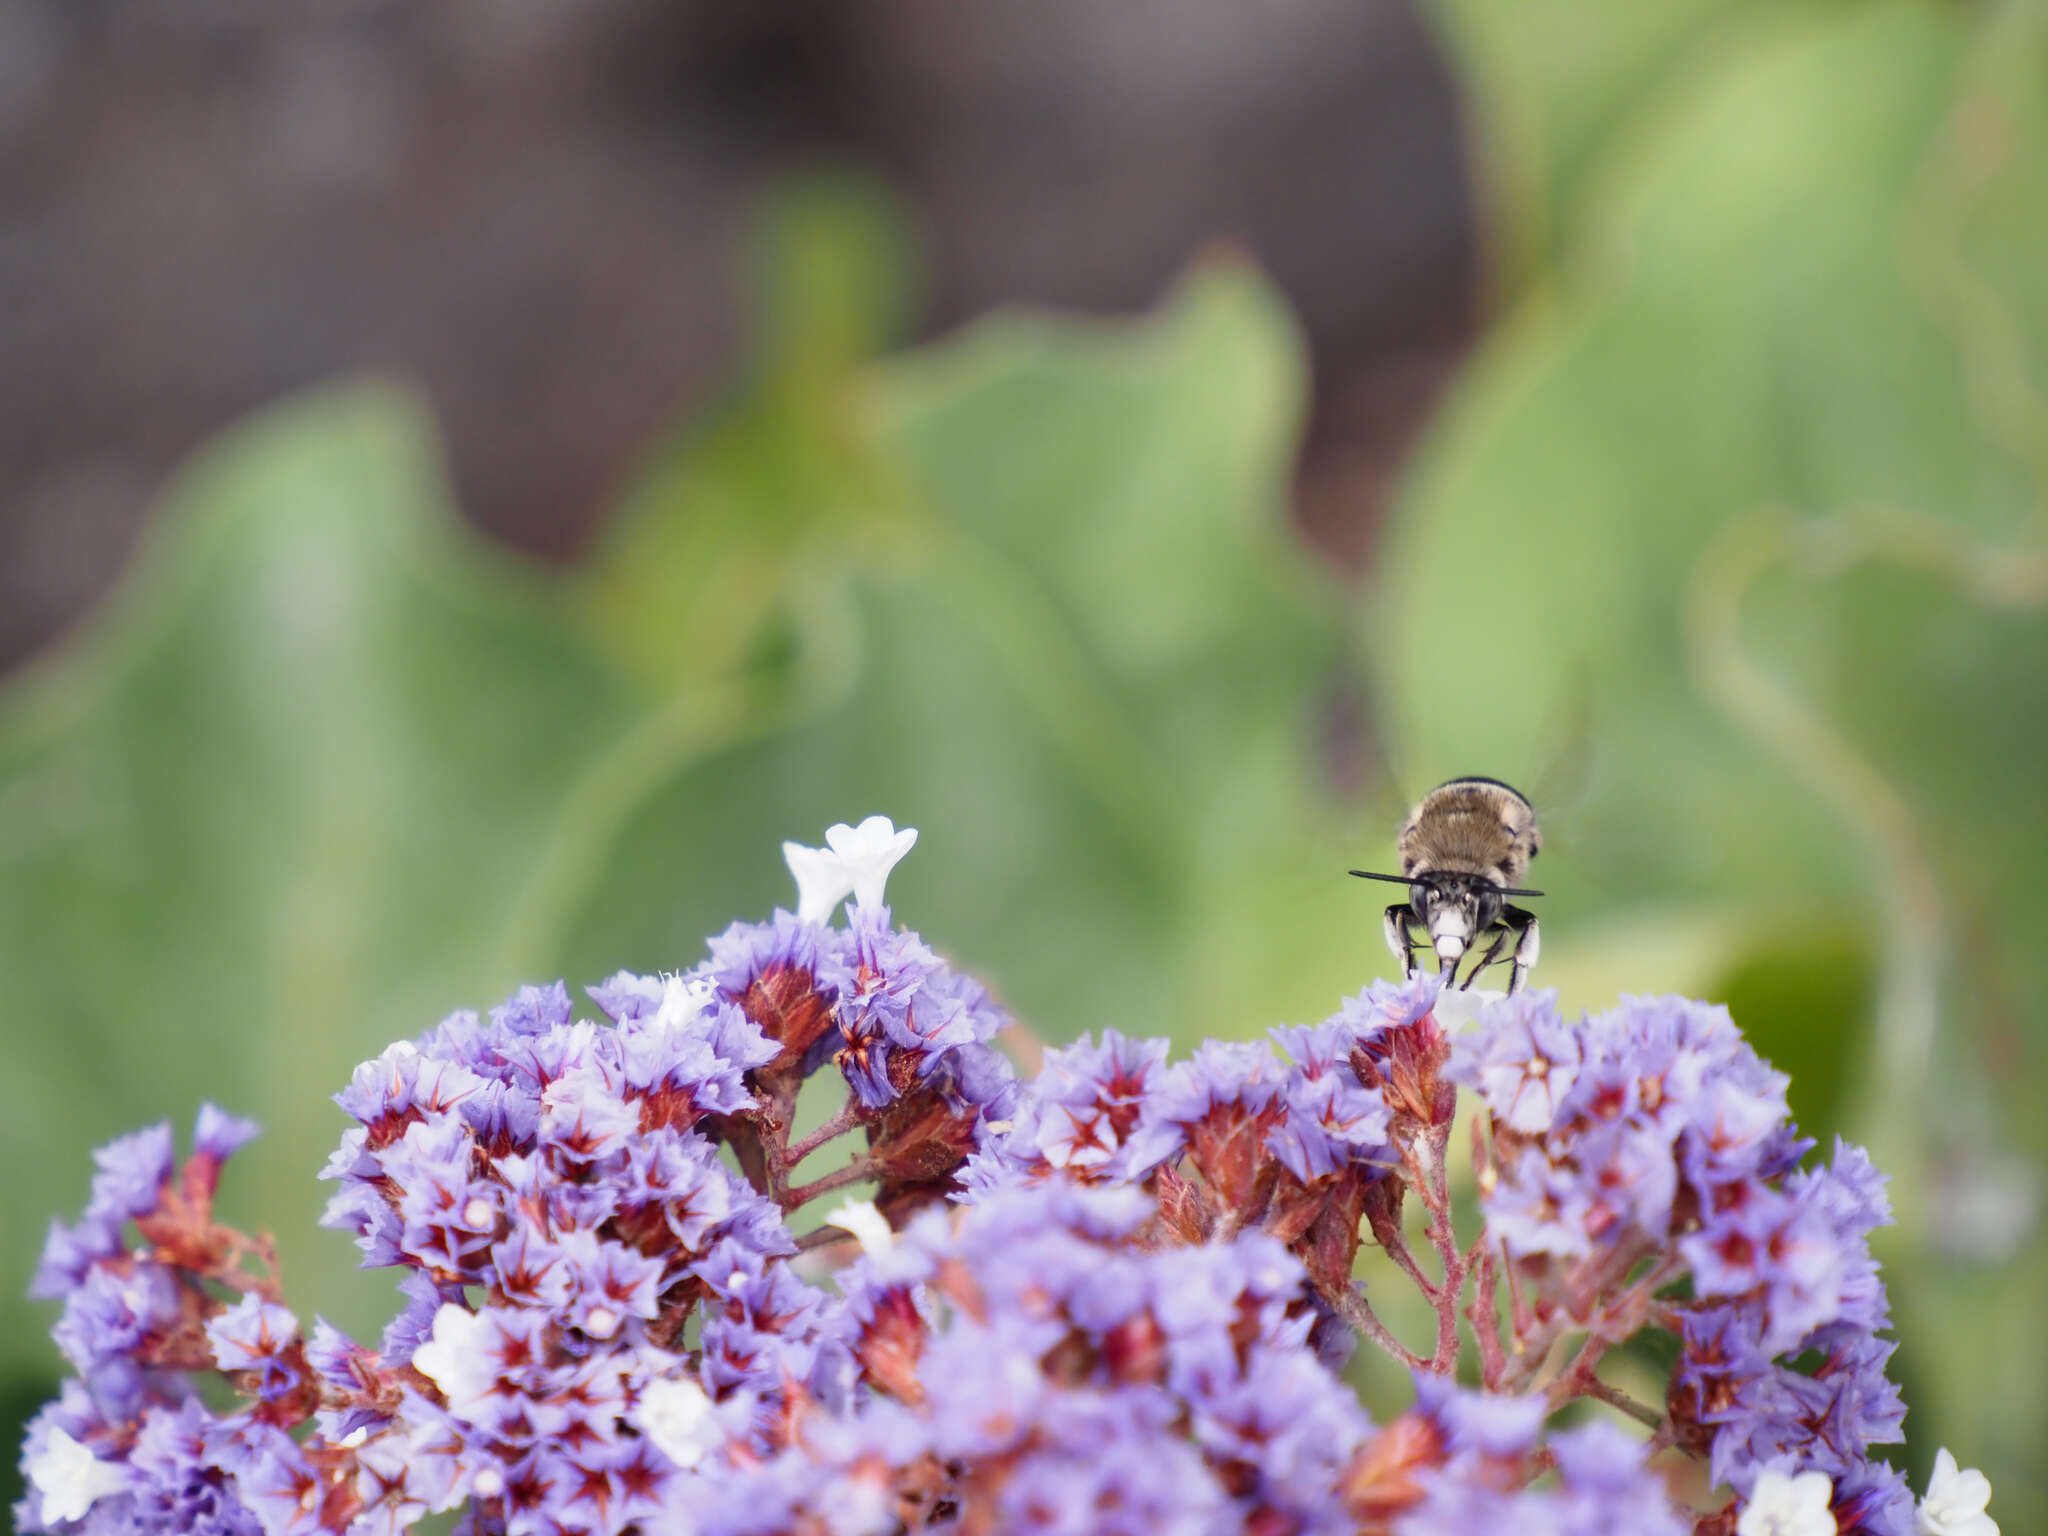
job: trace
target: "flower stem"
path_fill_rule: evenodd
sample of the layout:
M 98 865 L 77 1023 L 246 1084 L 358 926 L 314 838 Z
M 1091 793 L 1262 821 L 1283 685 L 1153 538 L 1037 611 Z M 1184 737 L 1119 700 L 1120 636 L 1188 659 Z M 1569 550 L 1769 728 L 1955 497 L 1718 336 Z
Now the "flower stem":
M 857 1157 L 840 1169 L 808 1183 L 788 1189 L 781 1195 L 780 1204 L 785 1211 L 791 1211 L 820 1196 L 859 1182 L 873 1176 L 874 1166 L 872 1159 L 866 1156 Z
M 854 1097 L 849 1093 L 847 1100 L 834 1115 L 814 1130 L 789 1146 L 782 1158 L 784 1170 L 790 1169 L 827 1142 L 852 1129 L 856 1124 Z
M 1372 1309 L 1361 1287 L 1353 1282 L 1335 1290 L 1322 1290 L 1324 1298 L 1340 1316 L 1362 1336 L 1368 1339 L 1412 1371 L 1429 1368 L 1429 1362 L 1396 1339 Z

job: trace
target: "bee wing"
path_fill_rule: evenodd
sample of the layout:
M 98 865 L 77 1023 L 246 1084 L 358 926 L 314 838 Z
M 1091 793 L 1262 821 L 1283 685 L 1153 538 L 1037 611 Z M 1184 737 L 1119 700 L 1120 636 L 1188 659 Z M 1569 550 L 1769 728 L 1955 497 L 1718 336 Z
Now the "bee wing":
M 1413 805 L 1391 745 L 1381 728 L 1381 711 L 1366 677 L 1354 675 L 1340 678 L 1328 689 L 1320 715 L 1318 760 L 1333 793 L 1359 807 L 1371 827 L 1388 829 L 1383 835 L 1388 843 Z
M 1549 722 L 1546 741 L 1529 753 L 1530 775 L 1525 789 L 1538 818 L 1539 848 L 1555 839 L 1574 841 L 1570 830 L 1577 815 L 1597 793 L 1601 763 L 1599 747 L 1601 741 L 1593 682 L 1589 671 L 1582 663 L 1560 691 L 1554 707 L 1544 715 Z

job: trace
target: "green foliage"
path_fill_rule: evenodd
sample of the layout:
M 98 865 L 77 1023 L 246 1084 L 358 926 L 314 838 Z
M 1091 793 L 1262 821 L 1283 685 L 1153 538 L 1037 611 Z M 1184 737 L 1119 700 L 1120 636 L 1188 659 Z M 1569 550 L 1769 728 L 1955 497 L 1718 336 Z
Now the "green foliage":
M 1589 953 L 1602 930 L 1696 929 L 1702 975 L 1795 1076 L 1794 1107 L 1867 1141 L 1891 1171 L 1902 1221 L 1888 1254 L 1912 1385 L 1915 1474 L 1943 1439 L 1990 1471 L 2006 1529 L 2039 1528 L 2048 1510 L 2035 1439 L 2048 1398 L 2041 1372 L 1990 1367 L 2000 1356 L 2038 1357 L 2047 1259 L 2031 1215 L 1968 1232 L 1959 1203 L 2002 1158 L 2039 1164 L 2048 1131 L 2035 1106 L 2048 984 L 2034 958 L 2048 903 L 2037 873 L 2048 830 L 2038 766 L 2048 751 L 2048 290 L 2039 258 L 2048 225 L 2048 88 L 2040 7 L 1599 5 L 1513 6 L 1445 0 L 1495 123 L 1487 158 L 1526 172 L 1511 252 L 1555 265 L 1523 274 L 1531 296 L 1485 347 L 1415 473 L 1388 550 L 1375 614 L 1390 735 L 1419 769 L 1534 773 L 1583 704 L 1589 781 L 1554 823 L 1543 883 Z M 1688 984 L 1644 955 L 1620 985 L 1640 991 Z M 1464 701 L 1444 679 L 1485 677 L 1483 704 Z M 1528 55 L 1520 40 L 1561 26 L 1566 39 Z M 1518 139 L 1525 119 L 1555 126 L 1555 138 Z

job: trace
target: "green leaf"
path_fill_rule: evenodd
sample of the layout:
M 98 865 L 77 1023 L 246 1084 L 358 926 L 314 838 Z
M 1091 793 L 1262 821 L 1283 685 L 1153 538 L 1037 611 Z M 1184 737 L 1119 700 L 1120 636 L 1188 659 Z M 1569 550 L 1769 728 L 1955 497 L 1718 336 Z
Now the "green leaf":
M 314 1172 L 337 1133 L 326 1099 L 355 1063 L 456 1005 L 499 996 L 507 979 L 493 964 L 502 928 L 533 872 L 535 848 L 588 751 L 631 717 L 630 693 L 574 641 L 536 580 L 462 531 L 449 512 L 429 436 L 411 399 L 387 389 L 359 388 L 314 395 L 241 427 L 184 473 L 103 623 L 9 690 L 0 706 L 0 972 L 9 977 L 14 1046 L 0 1095 L 7 1167 L 5 1309 L 13 1358 L 48 1356 L 19 1298 L 44 1221 L 82 1205 L 93 1144 L 166 1115 L 187 1126 L 202 1097 L 270 1120 L 266 1144 L 233 1179 L 235 1205 L 285 1229 L 301 1306 L 346 1312 L 345 1244 L 310 1238 Z
M 1393 740 L 1428 771 L 1535 775 L 1574 701 L 1585 698 L 1591 782 L 1546 825 L 1546 966 L 1569 966 L 1578 941 L 1667 912 L 1745 936 L 1721 973 L 1740 1022 L 1794 1071 L 1794 1105 L 1863 1139 L 1892 1174 L 1901 1223 L 1884 1250 L 1916 1381 L 1913 1457 L 1946 1442 L 1988 1469 L 2013 1529 L 2048 1518 L 2048 1487 L 2010 1432 L 2048 1409 L 2039 1373 L 1983 1371 L 1995 1351 L 2039 1349 L 2037 1218 L 2018 1211 L 1965 1230 L 1972 1185 L 2002 1159 L 2038 1162 L 2048 1138 L 2035 1104 L 2048 985 L 2033 958 L 2048 910 L 2031 851 L 2048 844 L 2038 767 L 2048 742 L 2048 408 L 2048 300 L 2037 255 L 2048 234 L 2048 91 L 2036 69 L 2043 29 L 2029 8 L 1968 13 L 1890 4 L 1809 12 L 1724 42 L 1710 73 L 1633 123 L 1631 155 L 1591 184 L 1554 291 L 1509 320 L 1485 351 L 1425 452 L 1388 542 L 1376 628 Z M 1858 952 L 1875 968 L 1870 1012 L 1853 1017 Z M 1646 955 L 1631 990 L 1670 985 Z
M 1784 26 L 1801 26 L 1828 7 L 1815 0 L 1660 0 L 1655 5 L 1622 0 L 1432 0 L 1429 6 L 1462 78 L 1473 123 L 1479 174 L 1490 213 L 1497 281 L 1514 291 L 1538 279 L 1579 232 L 1603 172 L 1629 153 L 1645 121 L 1654 121 L 1674 98 L 1686 98 L 1754 47 L 1759 36 Z

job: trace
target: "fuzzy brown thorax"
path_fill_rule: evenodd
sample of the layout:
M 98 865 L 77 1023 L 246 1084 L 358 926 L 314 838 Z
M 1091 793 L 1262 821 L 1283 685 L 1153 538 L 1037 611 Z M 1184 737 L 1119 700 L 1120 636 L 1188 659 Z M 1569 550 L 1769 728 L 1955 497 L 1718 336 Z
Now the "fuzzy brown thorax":
M 1397 843 L 1402 875 L 1453 874 L 1475 876 L 1505 887 L 1519 886 L 1541 843 L 1533 807 L 1517 791 L 1493 780 L 1470 778 L 1450 781 L 1427 794 L 1403 826 Z

